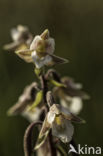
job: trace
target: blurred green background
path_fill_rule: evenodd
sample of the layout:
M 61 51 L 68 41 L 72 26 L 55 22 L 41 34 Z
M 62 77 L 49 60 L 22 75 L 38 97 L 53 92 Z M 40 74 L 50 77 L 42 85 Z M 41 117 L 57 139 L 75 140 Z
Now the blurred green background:
M 103 146 L 103 1 L 101 0 L 0 0 L 0 63 L 0 156 L 23 156 L 23 138 L 24 132 L 28 124 L 29 124 L 26 120 L 19 116 L 15 117 L 6 117 L 6 110 L 16 102 L 24 87 L 34 81 L 35 77 L 33 73 L 33 64 L 27 64 L 22 60 L 14 54 L 3 51 L 2 47 L 5 43 L 9 43 L 11 40 L 9 30 L 18 24 L 28 25 L 31 31 L 34 35 L 39 34 L 46 28 L 50 29 L 51 35 L 55 38 L 56 44 L 56 49 L 55 53 L 58 55 L 69 59 L 71 63 L 64 65 L 58 66 L 57 69 L 62 75 L 67 75 L 75 78 L 76 81 L 83 83 L 84 89 L 90 94 L 91 98 L 90 100 L 84 102 L 84 108 L 80 116 L 88 122 L 84 125 L 77 125 L 76 127 L 75 134 L 76 142 L 82 145 L 86 144 L 89 146 Z

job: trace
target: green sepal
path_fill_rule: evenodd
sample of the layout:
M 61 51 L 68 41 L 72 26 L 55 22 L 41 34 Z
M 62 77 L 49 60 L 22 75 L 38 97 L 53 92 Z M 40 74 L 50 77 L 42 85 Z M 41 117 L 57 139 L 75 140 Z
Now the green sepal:
M 66 85 L 62 83 L 56 81 L 52 79 L 48 81 L 51 81 L 49 82 L 58 87 L 65 87 L 66 89 Z
M 43 98 L 43 91 L 41 89 L 36 95 L 35 101 L 33 103 L 28 109 L 31 110 L 38 106 L 42 100 Z
M 37 150 L 38 149 L 43 145 L 47 138 L 49 131 L 50 130 L 46 131 L 44 135 L 40 136 L 39 137 L 37 141 L 37 143 L 35 147 L 34 146 L 34 150 Z
M 51 128 L 51 125 L 48 123 L 47 118 L 47 116 L 44 121 L 41 129 L 38 137 L 37 142 L 34 148 L 34 150 L 36 150 L 40 148 L 45 142 L 47 138 Z

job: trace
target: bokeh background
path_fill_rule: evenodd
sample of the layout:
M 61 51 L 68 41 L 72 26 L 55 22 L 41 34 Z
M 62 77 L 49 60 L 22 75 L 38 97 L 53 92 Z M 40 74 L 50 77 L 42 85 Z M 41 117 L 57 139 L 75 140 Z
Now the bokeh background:
M 0 156 L 23 156 L 23 138 L 24 132 L 29 123 L 26 120 L 19 116 L 15 117 L 7 117 L 6 112 L 10 106 L 11 106 L 17 101 L 18 97 L 22 92 L 23 88 L 28 84 L 35 80 L 35 76 L 33 73 L 33 64 L 27 64 L 22 60 L 14 54 L 3 51 L 2 47 L 5 43 L 9 43 L 11 41 L 10 34 L 10 29 L 18 24 L 28 25 L 31 31 L 34 35 L 39 34 L 46 28 L 48 28 L 55 39 L 56 43 L 56 54 L 62 57 L 64 57 L 70 60 L 69 64 L 58 66 L 57 69 L 62 75 L 67 75 L 75 78 L 76 81 L 83 83 L 84 89 L 88 92 L 91 97 L 90 101 L 84 101 L 84 108 L 80 115 L 83 118 L 88 122 L 84 125 L 77 125 L 76 127 L 75 134 L 76 142 L 81 144 L 82 146 L 86 144 L 89 146 L 94 146 L 94 147 L 103 145 L 103 1 L 101 0 L 0 0 L 0 66 Z

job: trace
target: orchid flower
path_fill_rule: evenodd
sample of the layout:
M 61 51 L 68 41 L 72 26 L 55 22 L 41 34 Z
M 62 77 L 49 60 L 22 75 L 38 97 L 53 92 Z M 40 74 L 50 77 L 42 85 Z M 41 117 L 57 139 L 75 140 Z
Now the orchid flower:
M 33 83 L 25 88 L 23 93 L 19 98 L 17 103 L 8 110 L 8 115 L 15 115 L 20 114 L 26 118 L 31 122 L 32 122 L 39 119 L 40 114 L 41 112 L 40 105 L 39 105 L 41 102 L 43 93 L 42 90 L 39 90 L 37 83 L 33 82 Z M 34 107 L 31 109 L 32 104 Z M 40 106 L 38 107 L 37 107 L 38 105 Z
M 11 31 L 11 37 L 13 41 L 14 42 L 12 42 L 8 44 L 4 45 L 4 49 L 6 50 L 10 50 L 8 51 L 13 50 L 15 50 L 13 51 L 18 50 L 23 49 L 21 50 L 28 48 L 28 47 L 30 44 L 33 38 L 31 33 L 29 31 L 28 27 L 22 25 L 18 25 L 16 28 L 12 28 Z
M 78 117 L 74 115 L 66 109 L 60 105 L 58 104 L 52 104 L 52 106 L 50 106 L 49 112 L 47 114 L 44 121 L 38 138 L 37 143 L 35 147 L 35 150 L 39 148 L 40 146 L 44 144 L 45 140 L 46 140 L 49 133 L 50 129 L 52 129 L 52 135 L 60 139 L 63 143 L 67 143 L 70 142 L 73 136 L 74 130 L 73 126 L 71 122 L 85 123 L 84 122 L 84 120 L 83 120 Z M 47 93 L 50 94 L 50 92 Z
M 40 35 L 35 36 L 31 44 L 30 45 L 29 49 L 21 50 L 16 51 L 16 54 L 21 58 L 26 61 L 26 62 L 31 63 L 31 62 L 35 64 L 36 68 L 40 69 L 41 68 L 44 66 L 51 66 L 57 64 L 66 63 L 69 61 L 67 60 L 54 55 L 53 52 L 54 54 L 55 47 L 55 43 L 54 39 L 50 37 L 49 32 L 49 30 L 47 29 Z

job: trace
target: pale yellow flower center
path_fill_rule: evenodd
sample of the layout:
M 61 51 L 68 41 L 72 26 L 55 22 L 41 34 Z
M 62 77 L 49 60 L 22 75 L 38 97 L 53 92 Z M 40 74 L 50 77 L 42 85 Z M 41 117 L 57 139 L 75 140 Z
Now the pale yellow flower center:
M 62 120 L 60 116 L 57 116 L 55 119 L 57 125 L 62 125 Z

